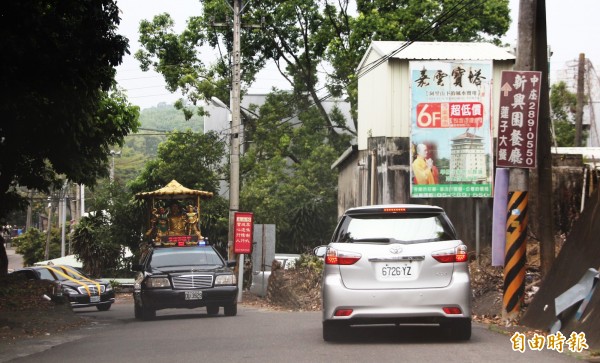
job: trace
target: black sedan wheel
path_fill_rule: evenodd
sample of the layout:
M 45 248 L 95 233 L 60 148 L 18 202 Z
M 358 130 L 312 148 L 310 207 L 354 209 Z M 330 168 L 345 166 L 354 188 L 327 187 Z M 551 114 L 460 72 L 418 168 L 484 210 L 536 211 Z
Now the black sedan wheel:
M 153 320 L 156 316 L 156 310 L 142 307 L 141 310 L 142 314 L 142 319 L 145 320 Z
M 236 304 L 224 306 L 224 314 L 227 316 L 236 316 L 237 314 L 237 302 Z
M 141 307 L 134 303 L 134 313 L 135 319 L 141 320 L 142 318 L 142 312 Z
M 97 310 L 102 311 L 108 311 L 110 308 L 112 304 L 108 303 L 110 304 L 106 304 L 98 305 L 96 306 Z

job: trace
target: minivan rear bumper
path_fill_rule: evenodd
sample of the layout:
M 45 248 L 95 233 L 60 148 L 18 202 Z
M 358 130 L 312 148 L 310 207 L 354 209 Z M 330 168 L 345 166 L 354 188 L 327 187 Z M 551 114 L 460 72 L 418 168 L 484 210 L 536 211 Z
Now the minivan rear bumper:
M 390 289 L 352 290 L 345 287 L 339 274 L 329 274 L 324 276 L 322 293 L 323 303 L 323 321 L 333 320 L 346 322 L 350 324 L 416 323 L 442 323 L 450 319 L 463 318 L 471 318 L 471 288 L 468 273 L 455 273 L 450 284 L 443 288 L 405 289 Z M 461 314 L 448 314 L 444 312 L 443 307 L 460 307 Z M 335 312 L 341 309 L 353 311 L 346 316 L 335 316 Z

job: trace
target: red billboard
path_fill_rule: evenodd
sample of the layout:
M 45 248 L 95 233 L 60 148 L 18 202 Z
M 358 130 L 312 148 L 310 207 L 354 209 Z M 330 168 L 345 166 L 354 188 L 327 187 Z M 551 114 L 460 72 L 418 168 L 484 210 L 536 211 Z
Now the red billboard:
M 497 166 L 502 167 L 535 168 L 537 163 L 536 156 L 540 88 L 542 74 L 537 71 L 502 71 L 497 150 Z
M 417 111 L 416 123 L 418 128 L 482 128 L 484 119 L 483 113 L 484 109 L 482 102 L 440 102 L 434 103 L 428 102 L 417 104 L 416 113 Z
M 234 254 L 251 254 L 252 250 L 253 236 L 253 214 L 248 212 L 234 212 Z

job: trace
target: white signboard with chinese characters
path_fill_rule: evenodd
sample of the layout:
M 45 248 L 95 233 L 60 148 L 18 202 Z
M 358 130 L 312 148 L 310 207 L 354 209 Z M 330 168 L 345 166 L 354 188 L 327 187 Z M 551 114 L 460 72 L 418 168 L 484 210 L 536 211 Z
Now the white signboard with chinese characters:
M 420 198 L 451 197 L 492 197 L 493 144 L 492 140 L 490 105 L 491 101 L 492 65 L 491 61 L 410 61 L 411 96 L 411 197 Z
M 539 99 L 542 72 L 534 71 L 502 71 L 497 152 L 497 167 L 536 168 L 537 163 L 536 157 Z

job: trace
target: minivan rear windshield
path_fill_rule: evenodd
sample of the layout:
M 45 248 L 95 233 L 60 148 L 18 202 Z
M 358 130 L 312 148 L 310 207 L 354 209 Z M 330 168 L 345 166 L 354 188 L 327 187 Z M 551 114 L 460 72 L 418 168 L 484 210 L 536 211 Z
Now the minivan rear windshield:
M 437 214 L 370 214 L 346 216 L 340 225 L 334 237 L 334 241 L 339 242 L 361 242 L 384 243 L 417 243 L 452 240 L 456 239 L 454 230 L 447 219 L 444 214 L 435 213 Z

